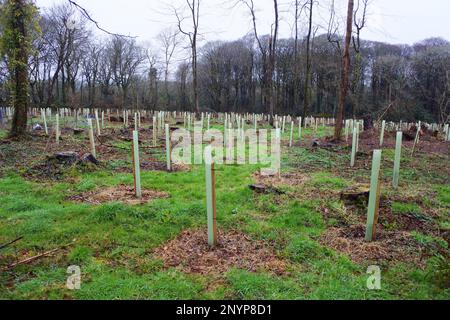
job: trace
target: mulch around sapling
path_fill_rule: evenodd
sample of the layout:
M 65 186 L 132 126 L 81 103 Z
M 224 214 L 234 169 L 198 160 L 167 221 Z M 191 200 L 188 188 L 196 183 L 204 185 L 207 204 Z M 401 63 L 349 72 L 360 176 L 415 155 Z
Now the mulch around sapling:
M 295 172 L 283 173 L 279 175 L 266 176 L 262 175 L 260 171 L 258 171 L 252 175 L 257 184 L 264 185 L 268 187 L 276 187 L 297 186 L 302 184 L 311 179 L 307 175 L 299 172 Z
M 320 243 L 346 255 L 354 262 L 359 264 L 403 262 L 423 267 L 428 257 L 427 250 L 419 245 L 408 232 L 377 230 L 377 240 L 370 242 L 365 241 L 365 225 L 354 225 L 354 226 L 339 228 L 330 228 L 321 236 Z
M 266 242 L 253 240 L 243 233 L 235 230 L 225 231 L 219 232 L 218 238 L 219 242 L 215 248 L 211 248 L 208 244 L 206 230 L 187 230 L 174 239 L 156 249 L 154 252 L 155 257 L 162 259 L 166 268 L 177 267 L 186 273 L 197 274 L 222 274 L 233 268 L 237 268 L 253 272 L 264 270 L 279 275 L 286 273 L 286 264 L 282 259 L 278 258 L 273 248 Z
M 155 199 L 168 198 L 169 194 L 164 192 L 146 189 L 142 189 L 142 198 L 137 200 L 133 186 L 121 185 L 117 185 L 119 186 L 110 187 L 100 190 L 96 190 L 77 195 L 72 196 L 68 198 L 70 201 L 74 201 L 79 202 L 97 205 L 100 204 L 114 202 L 118 202 L 126 204 L 131 205 L 143 204 L 148 203 Z

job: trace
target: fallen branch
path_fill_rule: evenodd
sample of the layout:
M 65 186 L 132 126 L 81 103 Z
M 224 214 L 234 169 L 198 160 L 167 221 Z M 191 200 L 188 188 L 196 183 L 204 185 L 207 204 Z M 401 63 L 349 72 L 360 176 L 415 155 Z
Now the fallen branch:
M 32 257 L 26 259 L 10 265 L 5 268 L 4 270 L 8 270 L 16 267 L 16 266 L 29 263 L 38 259 L 49 255 L 61 250 L 61 248 L 57 248 Z
M 71 244 L 63 246 L 62 246 L 59 248 L 54 249 L 37 255 L 23 260 L 12 264 L 4 268 L 3 270 L 9 270 L 16 267 L 17 266 L 25 264 L 27 264 L 41 258 L 48 256 L 57 252 L 70 245 Z
M 377 122 L 379 122 L 383 119 L 386 114 L 394 104 L 394 102 L 392 102 L 392 104 L 391 102 L 383 112 L 379 118 L 378 118 Z
M 5 244 L 1 245 L 0 246 L 0 250 L 5 248 L 21 240 L 22 238 L 23 240 L 23 236 L 21 236 Z

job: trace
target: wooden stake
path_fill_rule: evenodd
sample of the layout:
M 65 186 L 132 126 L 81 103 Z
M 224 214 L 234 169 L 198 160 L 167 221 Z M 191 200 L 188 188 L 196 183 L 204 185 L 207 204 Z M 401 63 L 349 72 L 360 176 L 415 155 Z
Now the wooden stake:
M 215 181 L 214 163 L 212 159 L 212 153 L 211 146 L 207 146 L 205 149 L 205 165 L 206 187 L 207 209 L 208 240 L 208 244 L 212 247 L 216 246 L 218 241 L 217 236 L 217 225 L 216 204 Z
M 378 220 L 380 200 L 380 187 L 381 185 L 379 181 L 382 150 L 374 150 L 373 155 L 372 166 L 372 170 L 370 192 L 368 207 L 367 218 L 366 230 L 365 241 L 370 242 L 376 239 L 376 228 Z
M 417 132 L 415 138 L 411 154 L 411 156 L 414 156 L 415 149 L 417 144 L 419 143 L 421 127 L 421 121 L 419 121 L 418 126 Z
M 396 144 L 395 155 L 394 163 L 393 180 L 393 186 L 396 190 L 397 189 L 399 185 L 400 165 L 401 159 L 402 139 L 402 134 L 404 134 L 401 131 L 397 132 Z
M 133 168 L 134 178 L 134 182 L 135 194 L 138 199 L 142 198 L 141 184 L 140 169 L 139 148 L 139 135 L 137 130 L 133 131 L 133 162 L 134 166 Z

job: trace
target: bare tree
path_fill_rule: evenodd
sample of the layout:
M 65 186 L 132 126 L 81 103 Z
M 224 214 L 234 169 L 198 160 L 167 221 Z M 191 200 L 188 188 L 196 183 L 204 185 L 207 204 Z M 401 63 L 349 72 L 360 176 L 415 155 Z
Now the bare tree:
M 310 102 L 311 90 L 310 86 L 311 78 L 311 68 L 312 70 L 311 61 L 311 40 L 312 34 L 313 16 L 313 12 L 314 0 L 308 0 L 308 4 L 307 6 L 309 15 L 308 24 L 308 31 L 306 39 L 306 74 L 305 72 L 304 98 L 303 121 L 305 121 L 309 111 L 310 107 Z
M 275 98 L 276 100 L 276 96 L 274 93 L 274 82 L 273 78 L 276 65 L 276 50 L 278 37 L 279 19 L 278 3 L 277 0 L 273 0 L 274 8 L 274 17 L 275 15 L 274 26 L 273 24 L 269 44 L 269 60 L 268 77 L 270 80 L 269 96 L 270 102 L 270 108 L 269 112 L 272 117 L 274 116 L 274 111 L 276 103 Z
M 85 26 L 85 20 L 81 19 L 78 23 L 74 24 L 73 22 L 76 16 L 76 12 L 73 8 L 66 4 L 52 7 L 46 15 L 46 20 L 48 24 L 48 29 L 44 36 L 46 43 L 51 48 L 51 52 L 55 66 L 48 72 L 53 72 L 47 90 L 47 104 L 50 105 L 53 101 L 54 94 L 56 94 L 62 104 L 67 104 L 67 89 L 70 87 L 73 93 L 75 89 L 76 78 L 81 57 L 81 48 L 87 41 L 90 35 Z
M 144 60 L 144 56 L 140 47 L 138 47 L 134 39 L 113 36 L 109 48 L 108 47 L 109 52 L 110 64 L 112 71 L 114 81 L 117 87 L 122 93 L 121 101 L 122 107 L 126 106 L 128 96 L 128 92 L 133 78 L 136 74 L 138 68 Z
M 327 36 L 328 41 L 333 44 L 339 53 L 341 55 L 342 55 L 341 44 L 341 39 L 339 35 L 338 36 L 339 26 L 340 28 L 339 23 L 336 19 L 335 2 L 335 0 L 331 0 L 330 13 L 330 17 L 328 25 Z
M 179 30 L 175 30 L 170 28 L 164 30 L 159 34 L 158 39 L 162 46 L 163 52 L 164 62 L 164 93 L 166 97 L 166 107 L 170 106 L 170 102 L 171 98 L 168 86 L 168 82 L 170 67 L 175 52 L 177 48 L 180 43 L 179 36 L 180 33 Z
M 102 53 L 102 48 L 95 43 L 90 43 L 86 48 L 83 55 L 82 60 L 81 58 L 82 72 L 83 76 L 86 80 L 88 89 L 88 106 L 91 107 L 95 105 L 96 92 L 97 84 L 99 73 L 100 57 Z
M 299 105 L 299 100 L 300 94 L 299 96 L 300 86 L 300 70 L 299 35 L 299 23 L 301 15 L 305 5 L 301 6 L 300 0 L 295 0 L 294 5 L 295 9 L 294 22 L 294 51 L 293 55 L 294 73 L 294 105 L 297 109 Z
M 273 0 L 274 12 L 274 22 L 271 28 L 271 33 L 268 40 L 268 50 L 264 45 L 261 38 L 258 33 L 256 22 L 256 9 L 253 0 L 240 0 L 237 2 L 243 3 L 248 9 L 252 19 L 254 36 L 262 57 L 263 71 L 263 82 L 262 87 L 263 103 L 271 116 L 271 120 L 273 118 L 276 101 L 275 101 L 276 97 L 274 93 L 274 74 L 276 63 L 276 52 L 278 36 L 279 22 L 278 0 Z
M 147 70 L 146 71 L 148 79 L 148 90 L 144 90 L 148 93 L 147 100 L 150 104 L 150 107 L 155 110 L 157 108 L 159 95 L 158 92 L 158 81 L 159 73 L 157 68 L 158 60 L 158 55 L 151 49 L 149 43 L 149 47 L 145 50 L 145 54 L 147 66 Z
M 338 109 L 337 122 L 335 127 L 334 140 L 340 140 L 342 135 L 342 130 L 345 113 L 345 107 L 349 84 L 350 60 L 350 44 L 352 35 L 353 19 L 354 0 L 348 0 L 347 20 L 346 35 L 344 45 L 343 64 L 341 82 L 340 88 L 339 105 Z
M 199 99 L 198 84 L 198 66 L 197 62 L 198 58 L 197 47 L 199 32 L 200 5 L 200 0 L 185 0 L 187 5 L 189 9 L 190 16 L 192 21 L 192 31 L 188 31 L 183 27 L 183 23 L 186 19 L 186 17 L 181 15 L 180 10 L 181 9 L 173 8 L 177 21 L 178 28 L 181 33 L 188 37 L 190 44 L 191 50 L 193 85 L 193 89 L 195 112 L 200 113 Z
M 369 0 L 362 0 L 357 0 L 357 4 L 354 13 L 354 24 L 356 36 L 354 35 L 352 38 L 353 43 L 353 47 L 356 53 L 354 69 L 353 83 L 352 86 L 353 88 L 354 102 L 352 106 L 353 111 L 352 112 L 354 119 L 358 113 L 361 100 L 362 93 L 361 91 L 363 87 L 361 83 L 363 79 L 364 74 L 363 70 L 363 59 L 361 51 L 361 32 L 366 25 L 367 21 L 367 11 Z M 361 1 L 362 1 L 362 13 L 360 11 Z

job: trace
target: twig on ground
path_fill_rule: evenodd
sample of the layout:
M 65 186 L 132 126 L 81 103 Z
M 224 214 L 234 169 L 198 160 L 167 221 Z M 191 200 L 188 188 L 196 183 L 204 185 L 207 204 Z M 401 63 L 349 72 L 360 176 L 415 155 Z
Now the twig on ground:
M 1 245 L 0 244 L 0 249 L 3 249 L 21 240 L 22 238 L 23 240 L 23 236 L 21 236 L 5 244 Z

